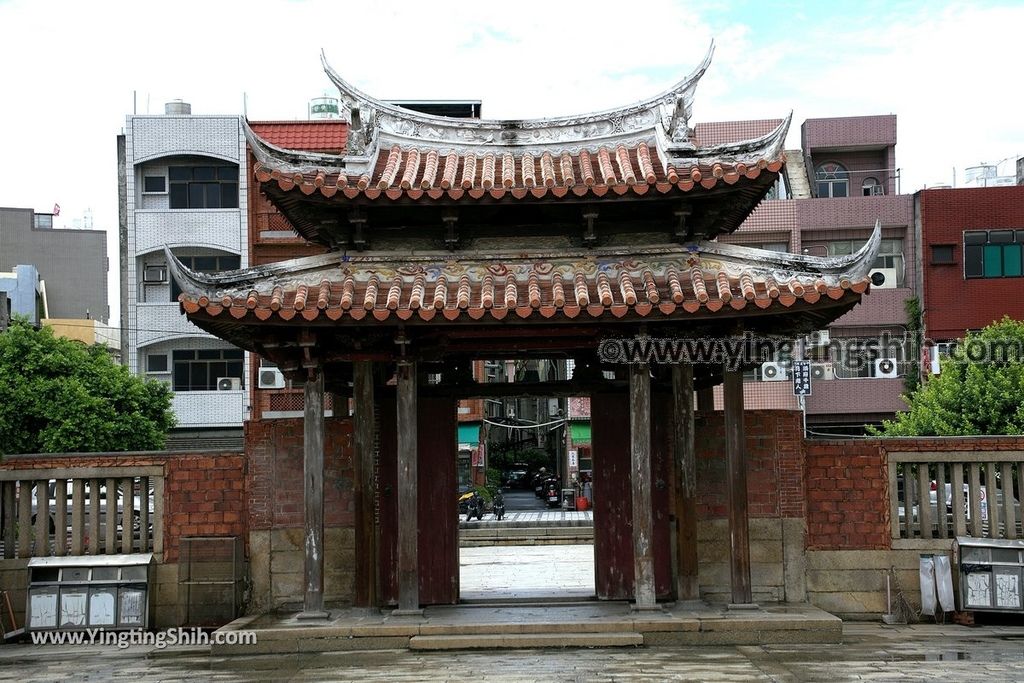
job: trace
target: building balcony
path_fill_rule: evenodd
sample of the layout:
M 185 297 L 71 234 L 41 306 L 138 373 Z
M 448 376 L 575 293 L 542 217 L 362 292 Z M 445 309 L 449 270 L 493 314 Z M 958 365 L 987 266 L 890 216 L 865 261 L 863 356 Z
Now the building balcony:
M 165 246 L 199 246 L 213 248 L 236 254 L 241 254 L 246 233 L 242 209 L 219 209 L 185 210 L 158 209 L 154 210 L 136 210 L 135 215 L 135 255 L 143 254 L 161 249 Z
M 244 390 L 234 391 L 199 391 L 179 392 L 172 394 L 172 408 L 177 418 L 177 428 L 241 427 L 246 415 L 246 404 L 248 391 Z
M 806 398 L 807 415 L 833 415 L 837 416 L 882 415 L 889 417 L 896 412 L 908 409 L 901 397 L 905 390 L 903 377 L 895 378 L 868 378 L 838 379 L 814 382 L 811 396 Z
M 163 340 L 182 337 L 209 336 L 205 332 L 189 322 L 185 316 L 181 314 L 178 302 L 141 303 L 136 306 L 135 333 L 135 340 L 134 347 L 139 348 Z

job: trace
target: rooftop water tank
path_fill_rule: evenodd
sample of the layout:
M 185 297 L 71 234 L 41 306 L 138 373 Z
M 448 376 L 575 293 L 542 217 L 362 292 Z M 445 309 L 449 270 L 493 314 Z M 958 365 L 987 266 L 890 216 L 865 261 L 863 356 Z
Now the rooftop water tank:
M 341 118 L 338 98 L 327 96 L 323 96 L 310 99 L 308 108 L 310 120 L 337 119 Z
M 176 99 L 166 103 L 165 106 L 165 115 L 191 115 L 191 104 L 180 99 Z

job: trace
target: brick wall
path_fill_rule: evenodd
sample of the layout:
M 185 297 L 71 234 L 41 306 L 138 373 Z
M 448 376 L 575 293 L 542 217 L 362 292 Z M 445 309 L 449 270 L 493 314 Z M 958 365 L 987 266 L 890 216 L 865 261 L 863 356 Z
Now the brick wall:
M 927 335 L 936 340 L 960 338 L 966 329 L 979 329 L 1006 315 L 1016 319 L 1024 319 L 1024 298 L 1010 295 L 1011 291 L 1019 291 L 1024 283 L 1021 278 L 965 279 L 963 273 L 963 231 L 975 229 L 1024 229 L 1024 186 L 1008 187 L 921 191 L 915 197 L 920 224 L 922 247 L 924 316 Z M 954 246 L 954 264 L 932 265 L 931 244 Z
M 297 528 L 303 527 L 303 420 L 298 418 L 267 420 L 250 420 L 245 423 L 245 438 L 247 458 L 245 478 L 250 530 Z M 351 420 L 344 418 L 327 418 L 324 455 L 324 519 L 326 527 L 351 527 L 354 522 L 352 466 Z
M 244 539 L 247 535 L 244 493 L 244 455 L 235 453 L 204 454 L 188 453 L 166 459 L 164 547 L 165 562 L 177 562 L 180 538 L 190 536 L 239 536 Z
M 748 510 L 751 517 L 800 517 L 803 513 L 803 454 L 801 440 L 801 415 L 794 411 L 748 410 L 744 417 L 747 453 Z M 698 485 L 698 517 L 703 520 L 727 517 L 728 511 L 724 427 L 724 415 L 720 412 L 698 414 L 696 424 L 697 473 Z
M 805 440 L 807 507 L 807 547 L 811 550 L 856 550 L 887 549 L 891 548 L 891 531 L 889 513 L 888 452 L 970 451 L 1024 451 L 1024 436 L 981 436 L 977 437 L 921 437 L 855 440 Z
M 164 564 L 177 562 L 180 537 L 188 536 L 247 536 L 244 465 L 246 459 L 241 453 L 224 451 L 206 452 L 177 452 L 102 453 L 53 455 L 7 456 L 1 466 L 6 470 L 19 470 L 104 467 L 164 467 Z
M 805 441 L 807 504 L 807 548 L 813 550 L 888 549 L 890 544 L 890 536 L 887 473 L 885 453 L 877 441 L 844 440 L 840 441 Z

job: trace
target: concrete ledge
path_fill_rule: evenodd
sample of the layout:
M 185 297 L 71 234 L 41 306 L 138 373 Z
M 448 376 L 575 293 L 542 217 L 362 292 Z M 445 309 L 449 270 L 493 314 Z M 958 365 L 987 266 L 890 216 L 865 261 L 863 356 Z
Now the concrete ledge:
M 211 645 L 213 655 L 342 651 L 404 648 L 423 649 L 445 649 L 559 647 L 609 647 L 651 645 L 750 645 L 842 642 L 842 620 L 808 604 L 774 604 L 754 611 L 730 612 L 721 605 L 666 605 L 665 611 L 654 613 L 631 613 L 628 602 L 544 604 L 427 607 L 421 620 L 396 619 L 388 613 L 369 613 L 365 610 L 347 609 L 332 611 L 331 622 L 312 624 L 300 622 L 294 614 L 273 614 L 239 619 L 224 627 L 221 631 L 256 631 L 257 644 L 252 646 Z
M 410 648 L 416 650 L 489 649 L 514 648 L 554 648 L 577 647 L 626 647 L 643 645 L 643 635 L 633 632 L 608 632 L 606 633 L 561 633 L 515 634 L 448 635 L 440 636 L 415 636 L 410 641 Z
M 459 533 L 459 542 L 461 547 L 476 547 L 506 545 L 517 545 L 589 544 L 593 542 L 594 534 L 592 526 L 524 527 L 508 527 L 496 526 L 463 527 Z

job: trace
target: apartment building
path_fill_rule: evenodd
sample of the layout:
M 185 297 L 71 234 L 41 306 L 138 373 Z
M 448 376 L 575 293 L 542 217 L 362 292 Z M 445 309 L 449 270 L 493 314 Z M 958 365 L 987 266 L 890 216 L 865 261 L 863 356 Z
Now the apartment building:
M 922 252 L 922 267 L 919 275 L 925 334 L 937 343 L 948 343 L 963 338 L 967 331 L 980 329 L 1005 316 L 1020 320 L 1024 318 L 1024 298 L 1019 296 L 1024 280 L 1024 185 L 1000 187 L 922 190 L 914 195 L 914 217 Z M 932 370 L 938 370 L 937 364 L 929 364 Z
M 164 249 L 168 248 L 191 269 L 210 273 L 248 267 L 248 181 L 245 137 L 240 116 L 193 115 L 187 102 L 168 102 L 164 115 L 130 115 L 118 140 L 122 306 L 122 360 L 136 374 L 168 383 L 173 390 L 173 408 L 179 424 L 169 441 L 177 444 L 182 439 L 239 439 L 248 406 L 248 361 L 244 352 L 199 330 L 180 315 L 176 288 L 169 278 Z
M 24 269 L 20 278 L 25 282 L 36 277 L 41 283 L 25 285 L 25 292 L 34 287 L 41 289 L 39 299 L 46 302 L 45 311 L 38 309 L 32 317 L 37 324 L 44 318 L 109 321 L 107 277 L 108 267 L 105 232 L 101 230 L 55 228 L 54 214 L 38 213 L 29 208 L 0 208 L 0 272 L 13 282 L 19 266 L 30 266 L 35 275 Z M 28 310 L 19 311 L 28 314 Z
M 876 424 L 905 407 L 900 395 L 904 392 L 904 375 L 912 367 L 905 338 L 907 327 L 907 301 L 916 298 L 918 261 L 913 230 L 913 196 L 901 194 L 895 152 L 897 131 L 895 115 L 808 119 L 801 126 L 801 150 L 788 152 L 784 186 L 757 208 L 736 233 L 722 240 L 770 249 L 819 256 L 837 256 L 851 253 L 866 241 L 877 221 L 881 223 L 883 234 L 881 252 L 875 264 L 871 293 L 860 305 L 825 329 L 807 336 L 803 356 L 812 361 L 812 394 L 803 402 L 809 431 L 827 434 L 861 434 L 865 424 Z M 779 363 L 768 362 L 748 373 L 747 405 L 802 409 L 793 393 L 789 365 L 781 358 Z M 712 123 L 696 131 L 717 140 L 768 129 L 772 121 Z M 851 347 L 849 341 L 885 340 L 876 350 Z

